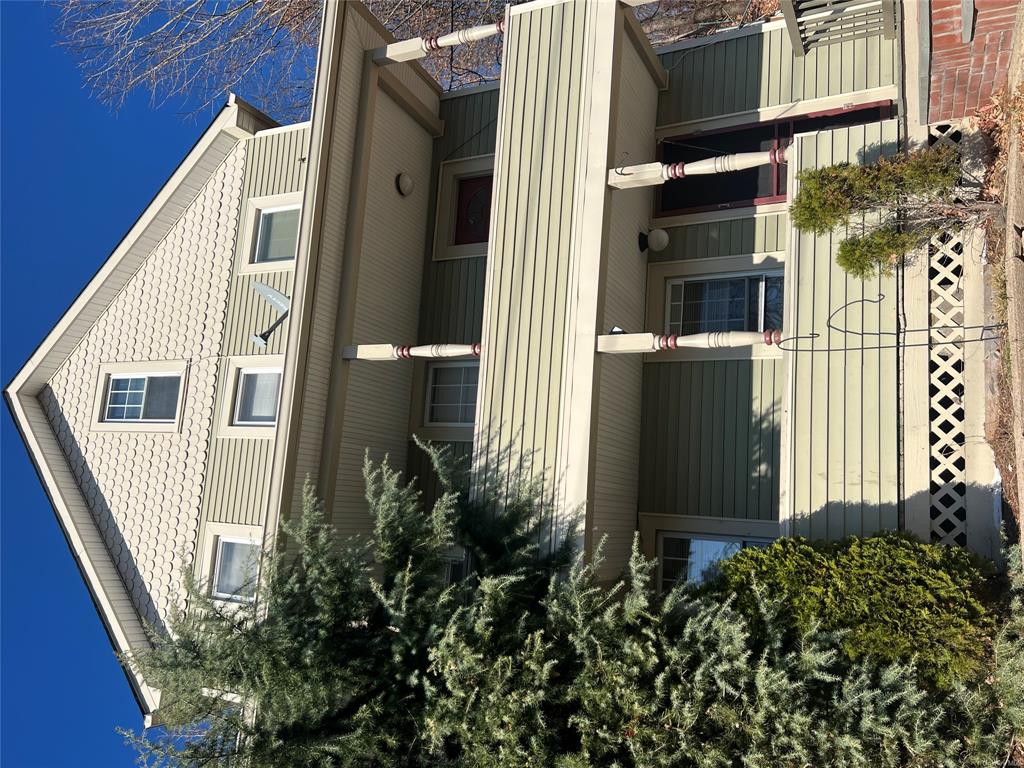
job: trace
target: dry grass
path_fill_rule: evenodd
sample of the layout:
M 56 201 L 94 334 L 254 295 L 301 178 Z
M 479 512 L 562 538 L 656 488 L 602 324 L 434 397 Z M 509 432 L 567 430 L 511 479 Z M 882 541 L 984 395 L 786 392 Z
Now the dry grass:
M 1004 507 L 1011 514 L 1003 515 L 1006 524 L 1021 527 L 1022 513 L 1018 473 L 1024 459 L 1019 442 L 1014 435 L 1015 411 L 1024 405 L 1014 399 L 1013 366 L 1022 364 L 1012 355 L 1014 330 L 1007 324 L 1013 321 L 1007 280 L 1008 260 L 1013 258 L 1012 244 L 1007 243 L 1007 223 L 1002 215 L 989 220 L 985 228 L 988 259 L 987 272 L 991 292 L 993 319 L 1007 328 L 999 345 L 1000 363 L 996 370 L 995 393 L 987 418 L 986 437 L 993 451 L 995 462 L 1002 476 Z M 1009 197 L 1007 184 L 1020 185 L 1020 180 L 1007 177 L 1013 152 L 1019 152 L 1024 143 L 1024 81 L 1013 88 L 1008 86 L 995 94 L 990 104 L 978 111 L 975 117 L 977 127 L 988 136 L 991 148 L 983 194 L 989 200 L 1006 202 Z M 1012 539 L 1019 537 L 1019 531 L 1008 531 Z
M 1002 477 L 1002 485 L 1005 506 L 1015 513 L 1019 508 L 1017 473 L 1018 467 L 1013 430 L 1014 418 L 1013 386 L 1011 378 L 1013 361 L 1011 355 L 1011 346 L 1004 341 L 999 344 L 1000 363 L 996 375 L 996 395 L 987 419 L 986 437 L 993 451 L 995 462 Z M 993 312 L 997 323 L 1007 323 L 1009 300 L 1006 281 L 1005 262 L 1007 256 L 1005 244 L 1005 222 L 993 221 L 986 228 L 987 251 L 989 258 L 987 272 L 993 297 Z M 1007 515 L 1007 522 L 1012 522 L 1016 514 Z M 1015 538 L 1017 532 L 1008 532 Z
M 1005 188 L 1006 165 L 1011 141 L 1015 136 L 1018 146 L 1024 145 L 1024 81 L 1011 91 L 1008 86 L 994 94 L 990 104 L 977 110 L 974 116 L 978 129 L 988 136 L 993 148 L 993 156 L 989 165 L 985 188 L 985 196 L 990 199 L 1001 199 Z

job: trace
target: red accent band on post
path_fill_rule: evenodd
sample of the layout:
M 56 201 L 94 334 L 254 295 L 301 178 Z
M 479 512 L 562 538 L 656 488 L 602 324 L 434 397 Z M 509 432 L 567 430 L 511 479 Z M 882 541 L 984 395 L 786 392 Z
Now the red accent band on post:
M 480 357 L 481 351 L 481 345 L 479 342 L 472 345 L 472 354 L 476 357 Z
M 396 358 L 401 359 L 410 359 L 411 357 L 410 346 L 406 345 L 395 346 L 395 354 Z

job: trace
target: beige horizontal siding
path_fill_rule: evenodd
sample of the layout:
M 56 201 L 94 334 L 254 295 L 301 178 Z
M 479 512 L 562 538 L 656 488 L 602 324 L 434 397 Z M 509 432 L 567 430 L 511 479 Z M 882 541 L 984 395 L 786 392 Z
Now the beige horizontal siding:
M 648 252 L 648 261 L 654 263 L 668 261 L 710 258 L 771 252 L 785 250 L 788 222 L 786 213 L 772 214 L 709 222 L 702 222 L 683 226 L 668 228 L 669 244 L 662 252 Z
M 592 450 L 594 457 L 591 525 L 594 537 L 605 537 L 605 558 L 601 575 L 605 579 L 614 579 L 627 565 L 635 533 L 638 488 L 643 361 L 640 355 L 597 356 L 596 428 Z M 643 328 L 646 278 L 646 262 L 636 251 L 637 233 L 648 228 L 653 195 L 650 189 L 613 192 L 608 241 L 608 256 L 603 277 L 604 290 L 599 325 L 604 330 L 616 325 L 638 329 Z M 619 37 L 620 55 L 619 101 L 615 117 L 612 156 L 644 157 L 654 151 L 654 116 L 658 90 L 643 60 L 627 35 Z
M 433 140 L 423 127 L 389 96 L 382 92 L 376 95 L 366 187 L 363 235 L 360 245 L 356 302 L 351 339 L 338 339 L 336 344 L 409 343 L 417 334 L 424 244 L 427 240 L 427 198 Z M 406 466 L 413 368 L 412 364 L 356 362 L 348 363 L 348 378 L 335 483 L 333 523 L 344 536 L 366 533 L 371 525 L 366 509 L 362 464 L 365 450 L 377 461 L 386 455 L 392 466 L 403 470 Z M 399 196 L 393 181 L 399 172 L 407 172 L 418 182 L 409 196 Z
M 791 393 L 788 404 L 791 424 L 789 493 L 792 507 L 792 533 L 816 539 L 833 539 L 898 527 L 898 402 L 897 352 L 877 347 L 894 344 L 897 325 L 897 281 L 892 278 L 855 279 L 845 274 L 833 261 L 839 237 L 815 235 L 791 230 L 792 246 L 787 264 L 786 301 L 791 308 L 787 335 L 821 334 L 818 338 L 803 338 L 789 358 Z M 797 139 L 796 170 L 846 162 L 859 163 L 898 151 L 898 123 L 894 120 L 812 134 Z M 850 330 L 850 334 L 828 329 L 827 322 L 834 312 L 833 325 Z
M 802 57 L 795 55 L 785 28 L 775 28 L 717 41 L 710 37 L 707 44 L 662 54 L 660 58 L 669 74 L 669 87 L 659 95 L 658 126 L 699 120 L 896 84 L 896 43 L 877 36 L 815 48 Z
M 641 514 L 680 515 L 766 520 L 778 520 L 782 384 L 783 366 L 781 360 L 719 360 L 686 362 L 650 363 L 644 366 L 642 434 L 640 457 L 639 510 Z

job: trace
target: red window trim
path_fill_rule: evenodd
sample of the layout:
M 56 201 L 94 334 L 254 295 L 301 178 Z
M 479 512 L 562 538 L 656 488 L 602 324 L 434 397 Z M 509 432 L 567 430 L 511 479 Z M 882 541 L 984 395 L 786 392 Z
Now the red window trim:
M 668 137 L 668 141 L 708 136 L 742 130 L 760 126 L 776 126 L 776 133 L 773 148 L 779 148 L 778 126 L 799 120 L 837 115 L 859 110 L 876 108 L 880 110 L 881 119 L 891 118 L 893 102 L 889 100 L 879 100 L 831 109 L 784 117 L 769 121 L 753 122 L 689 133 Z M 786 201 L 787 195 L 778 193 L 778 172 L 773 175 L 773 195 L 705 206 L 699 206 L 665 210 L 662 206 L 663 185 L 659 185 L 655 191 L 655 205 L 654 218 L 660 218 L 693 213 L 712 212 L 780 203 Z M 659 162 L 663 160 L 664 140 L 657 143 L 656 158 Z M 773 161 L 772 166 L 778 165 Z

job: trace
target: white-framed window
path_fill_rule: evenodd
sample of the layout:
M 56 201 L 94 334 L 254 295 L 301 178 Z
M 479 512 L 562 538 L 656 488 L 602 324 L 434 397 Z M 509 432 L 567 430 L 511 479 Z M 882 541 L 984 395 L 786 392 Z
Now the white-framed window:
M 432 363 L 428 366 L 427 379 L 426 424 L 433 426 L 472 426 L 475 420 L 475 414 L 479 369 L 479 361 L 449 361 Z
M 273 426 L 276 421 L 281 379 L 281 368 L 239 368 L 237 374 L 234 405 L 231 424 L 237 426 L 253 426 L 264 427 Z
M 743 548 L 750 546 L 763 547 L 771 543 L 765 539 L 751 539 L 736 537 L 705 537 L 700 535 L 659 532 L 657 553 L 658 569 L 658 583 L 661 591 L 668 591 L 678 584 L 685 583 L 700 583 L 714 576 L 719 562 L 730 557 Z
M 438 260 L 484 256 L 487 252 L 493 179 L 493 154 L 443 162 L 439 170 L 438 190 L 433 259 Z
M 300 205 L 284 205 L 259 209 L 251 261 L 254 264 L 264 264 L 283 261 L 294 260 L 296 255 L 300 214 Z
M 172 423 L 177 419 L 182 377 L 181 372 L 154 373 L 133 372 L 108 374 L 101 421 L 108 422 Z
M 214 598 L 236 602 L 246 602 L 255 599 L 259 569 L 260 547 L 257 542 L 249 539 L 220 536 L 217 540 L 211 591 Z
M 781 329 L 783 317 L 783 271 L 774 271 L 738 273 L 680 278 L 666 281 L 666 334 L 681 335 L 718 331 L 763 331 L 767 329 Z

